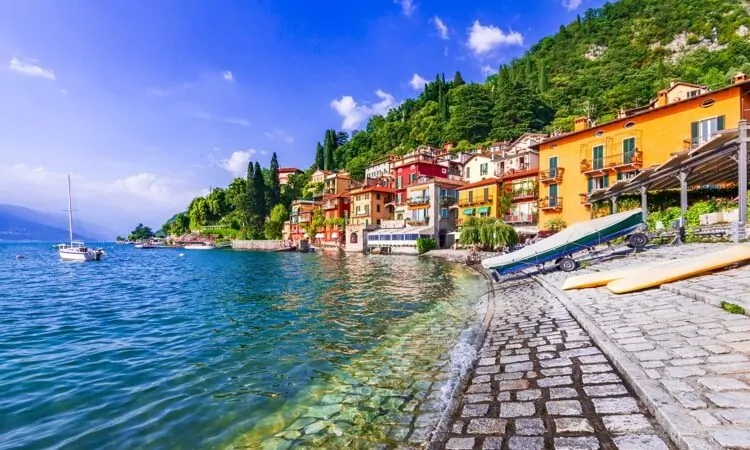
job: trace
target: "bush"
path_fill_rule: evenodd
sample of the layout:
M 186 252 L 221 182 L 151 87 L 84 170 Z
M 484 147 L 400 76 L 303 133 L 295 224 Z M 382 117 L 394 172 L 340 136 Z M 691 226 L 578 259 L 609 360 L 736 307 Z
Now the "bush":
M 565 220 L 560 217 L 555 218 L 550 220 L 545 223 L 545 228 L 550 231 L 554 233 L 561 231 L 566 228 L 567 228 L 567 224 Z
M 438 247 L 436 239 L 433 238 L 419 237 L 416 242 L 416 246 L 418 251 L 418 254 L 422 254 L 434 249 Z
M 459 243 L 464 246 L 478 246 L 483 249 L 488 250 L 492 250 L 501 247 L 511 247 L 519 242 L 519 238 L 517 233 L 514 228 L 498 219 L 490 218 L 479 218 L 473 217 L 468 219 L 461 228 Z

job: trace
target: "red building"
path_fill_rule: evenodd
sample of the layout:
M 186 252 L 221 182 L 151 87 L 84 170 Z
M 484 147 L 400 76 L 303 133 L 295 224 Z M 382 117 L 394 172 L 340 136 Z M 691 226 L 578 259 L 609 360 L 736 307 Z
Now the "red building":
M 344 223 L 348 220 L 350 212 L 350 197 L 348 193 L 341 193 L 339 194 L 328 194 L 324 195 L 322 208 L 325 216 L 326 222 L 325 228 L 323 232 L 322 243 L 325 246 L 334 246 L 345 243 Z
M 404 220 L 406 212 L 407 188 L 419 182 L 420 177 L 440 177 L 447 178 L 449 174 L 448 162 L 440 162 L 437 156 L 435 156 L 435 149 L 429 148 L 422 148 L 409 153 L 394 160 L 391 167 L 392 187 L 395 192 L 394 204 L 395 208 L 394 215 L 396 220 Z

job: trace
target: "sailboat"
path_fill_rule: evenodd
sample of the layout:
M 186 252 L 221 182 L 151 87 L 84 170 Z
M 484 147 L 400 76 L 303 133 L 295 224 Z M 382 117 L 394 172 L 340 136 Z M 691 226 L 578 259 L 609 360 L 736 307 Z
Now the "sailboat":
M 73 261 L 99 261 L 104 252 L 100 249 L 94 249 L 86 247 L 84 243 L 80 241 L 73 241 L 72 198 L 70 174 L 68 176 L 68 207 L 69 229 L 69 244 L 58 244 L 57 246 L 60 257 L 62 260 Z

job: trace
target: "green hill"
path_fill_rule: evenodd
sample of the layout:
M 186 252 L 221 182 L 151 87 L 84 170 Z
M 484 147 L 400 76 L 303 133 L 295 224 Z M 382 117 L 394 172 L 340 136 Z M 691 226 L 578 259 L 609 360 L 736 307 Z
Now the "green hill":
M 543 39 L 530 48 L 526 54 L 501 67 L 483 83 L 465 84 L 458 73 L 452 79 L 439 76 L 427 85 L 419 98 L 408 99 L 384 116 L 372 116 L 364 130 L 354 132 L 350 139 L 325 140 L 324 148 L 334 144 L 334 164 L 325 164 L 330 168 L 348 169 L 355 177 L 362 177 L 365 168 L 373 159 L 391 152 L 402 153 L 419 145 L 439 145 L 451 141 L 461 149 L 495 140 L 511 140 L 526 131 L 565 131 L 571 129 L 574 117 L 586 114 L 601 122 L 613 118 L 617 110 L 645 104 L 674 79 L 701 84 L 714 88 L 727 84 L 731 76 L 738 71 L 750 72 L 750 0 L 623 0 L 590 10 L 551 36 Z M 315 165 L 322 165 L 323 158 L 319 149 Z

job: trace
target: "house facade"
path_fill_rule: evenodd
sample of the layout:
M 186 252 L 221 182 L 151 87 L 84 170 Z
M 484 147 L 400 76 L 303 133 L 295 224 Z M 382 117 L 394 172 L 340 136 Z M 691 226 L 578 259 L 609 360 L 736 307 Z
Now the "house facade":
M 593 214 L 587 196 L 594 190 L 605 188 L 619 181 L 634 177 L 642 168 L 663 163 L 675 153 L 686 151 L 699 147 L 712 139 L 725 128 L 734 128 L 741 119 L 750 119 L 750 84 L 744 74 L 737 74 L 730 86 L 713 91 L 694 85 L 683 83 L 674 83 L 646 107 L 620 112 L 619 117 L 610 122 L 595 126 L 588 118 L 580 118 L 575 121 L 574 131 L 548 139 L 534 146 L 539 152 L 540 163 L 538 203 L 541 228 L 552 219 L 559 218 L 569 224 L 589 220 Z
M 344 231 L 346 222 L 349 220 L 350 210 L 350 197 L 348 193 L 344 192 L 339 194 L 328 194 L 324 195 L 323 203 L 321 207 L 326 221 L 324 227 L 322 241 L 323 246 L 338 246 L 344 243 L 345 236 Z
M 510 198 L 511 203 L 508 211 L 503 214 L 502 219 L 507 223 L 519 229 L 534 232 L 538 220 L 537 199 L 538 192 L 539 152 L 534 146 L 543 141 L 548 136 L 538 133 L 525 133 L 515 141 L 505 146 L 494 153 L 495 175 L 503 181 L 503 190 Z
M 394 215 L 396 220 L 402 220 L 406 218 L 407 209 L 406 200 L 408 187 L 418 182 L 421 177 L 448 177 L 448 164 L 440 164 L 433 148 L 422 148 L 409 153 L 393 161 L 391 172 L 392 180 L 392 185 L 395 194 L 393 202 L 394 204 Z
M 314 236 L 307 236 L 307 232 L 306 228 L 312 220 L 314 211 L 320 207 L 320 203 L 312 200 L 308 200 L 296 199 L 291 204 L 291 208 L 290 219 L 284 223 L 283 233 L 282 234 L 284 239 L 290 239 L 296 241 L 307 237 L 314 238 Z
M 392 162 L 399 157 L 392 155 L 387 155 L 373 161 L 371 165 L 365 169 L 365 179 L 378 179 L 391 174 Z
M 502 180 L 493 177 L 462 186 L 458 190 L 458 198 L 457 207 L 458 219 L 457 224 L 459 227 L 468 219 L 472 217 L 483 217 L 502 218 L 505 211 L 501 211 L 502 193 L 502 188 L 503 184 Z
M 470 156 L 463 166 L 463 179 L 466 183 L 471 184 L 495 177 L 494 171 L 495 168 L 492 159 L 489 155 L 481 154 L 475 154 Z
M 372 227 L 379 226 L 383 220 L 391 220 L 393 213 L 393 208 L 392 203 L 394 194 L 394 190 L 387 186 L 380 184 L 376 184 L 353 189 L 349 192 L 350 204 L 349 222 L 353 225 L 362 225 L 366 227 Z
M 293 175 L 301 174 L 303 171 L 299 169 L 292 167 L 282 167 L 278 169 L 279 177 L 279 182 L 281 186 L 283 186 L 289 183 L 289 178 Z

